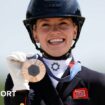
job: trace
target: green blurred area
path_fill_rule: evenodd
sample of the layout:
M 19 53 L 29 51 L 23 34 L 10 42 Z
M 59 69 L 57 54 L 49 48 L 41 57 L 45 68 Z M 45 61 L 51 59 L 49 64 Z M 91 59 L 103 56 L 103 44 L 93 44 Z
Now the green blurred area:
M 4 86 L 5 80 L 0 78 L 0 90 L 0 94 L 1 92 L 2 91 L 4 90 Z M 0 95 L 0 105 L 4 105 L 4 103 L 3 98 L 5 98 L 1 96 L 1 94 Z
M 3 94 L 1 92 L 4 91 L 5 79 L 6 81 L 7 74 L 3 71 L 6 71 L 4 69 L 0 67 L 1 71 L 0 70 L 0 105 L 4 105 L 4 98 L 1 94 Z

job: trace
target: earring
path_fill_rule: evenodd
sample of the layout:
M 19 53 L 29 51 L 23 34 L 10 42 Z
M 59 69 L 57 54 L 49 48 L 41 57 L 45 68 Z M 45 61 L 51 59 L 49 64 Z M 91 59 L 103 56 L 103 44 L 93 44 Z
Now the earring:
M 75 41 L 73 38 L 72 42 L 71 47 L 74 45 Z

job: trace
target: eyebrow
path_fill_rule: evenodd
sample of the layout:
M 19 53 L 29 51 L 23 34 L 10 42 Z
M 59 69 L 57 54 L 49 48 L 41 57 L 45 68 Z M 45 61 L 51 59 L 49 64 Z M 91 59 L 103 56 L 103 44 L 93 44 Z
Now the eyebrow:
M 44 19 L 40 19 L 39 22 L 45 21 L 49 21 L 48 20 L 47 18 L 42 18 Z

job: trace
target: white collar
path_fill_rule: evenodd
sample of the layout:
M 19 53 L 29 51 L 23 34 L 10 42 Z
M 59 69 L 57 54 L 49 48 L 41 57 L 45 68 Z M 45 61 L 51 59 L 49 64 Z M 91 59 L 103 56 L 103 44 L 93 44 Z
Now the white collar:
M 66 70 L 68 66 L 72 59 L 72 57 L 67 58 L 69 59 L 63 60 L 54 60 L 43 58 L 44 61 L 49 68 L 53 74 L 54 75 L 59 78 L 61 78 L 64 73 Z M 59 82 L 54 79 L 54 78 L 50 77 L 55 88 L 56 87 L 58 83 Z M 52 66 L 54 63 L 59 65 L 59 69 L 58 70 L 54 70 L 53 71 Z
M 43 58 L 44 61 L 54 75 L 55 74 L 57 76 L 57 74 L 58 74 L 62 72 L 64 73 L 67 68 L 71 60 L 72 60 L 72 57 L 69 57 L 68 59 L 65 60 L 51 60 L 51 59 L 46 59 L 46 58 Z M 55 71 L 54 68 L 55 68 Z M 57 67 L 57 66 L 59 66 Z M 58 69 L 57 69 L 58 68 Z M 56 69 L 57 69 L 57 70 Z

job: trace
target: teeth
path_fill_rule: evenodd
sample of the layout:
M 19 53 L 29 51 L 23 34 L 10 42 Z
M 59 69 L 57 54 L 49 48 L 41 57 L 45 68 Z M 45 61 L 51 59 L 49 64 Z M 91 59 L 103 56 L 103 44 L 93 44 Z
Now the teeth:
M 63 42 L 63 39 L 53 39 L 49 41 L 50 43 L 59 42 Z

